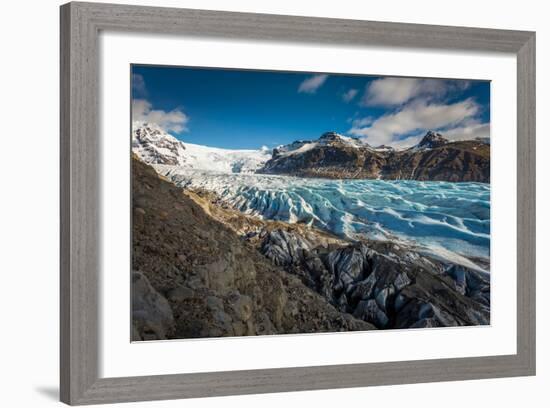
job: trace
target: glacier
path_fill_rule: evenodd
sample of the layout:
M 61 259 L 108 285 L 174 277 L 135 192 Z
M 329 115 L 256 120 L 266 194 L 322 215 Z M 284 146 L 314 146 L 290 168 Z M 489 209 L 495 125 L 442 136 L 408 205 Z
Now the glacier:
M 151 164 L 175 165 L 186 169 L 198 169 L 228 173 L 254 173 L 266 163 L 271 157 L 271 150 L 266 147 L 255 150 L 242 150 L 226 149 L 195 144 L 184 142 L 171 135 L 154 123 L 134 121 L 132 127 L 132 152 L 145 162 Z
M 362 237 L 370 239 L 400 241 L 405 244 L 410 244 L 432 255 L 471 267 L 471 259 L 478 258 L 488 264 L 490 252 L 490 184 L 469 182 L 461 183 L 416 181 L 348 180 L 311 179 L 287 176 L 218 172 L 184 168 L 180 166 L 154 165 L 157 172 L 182 187 L 212 191 L 225 203 L 245 214 L 271 220 L 308 224 L 348 239 L 355 240 Z
M 234 150 L 211 147 L 188 143 L 184 143 L 186 148 L 185 155 L 186 162 L 183 167 L 194 169 L 199 169 L 224 173 L 253 173 L 264 165 L 271 157 L 271 150 L 264 148 L 256 150 Z

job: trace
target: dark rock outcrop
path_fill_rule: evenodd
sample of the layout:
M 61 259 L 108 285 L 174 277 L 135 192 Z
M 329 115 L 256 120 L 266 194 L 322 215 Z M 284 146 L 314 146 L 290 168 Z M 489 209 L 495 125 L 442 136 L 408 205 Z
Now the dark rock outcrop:
M 430 149 L 440 147 L 450 142 L 446 139 L 439 133 L 431 131 L 428 131 L 419 143 L 415 146 L 420 149 L 426 149 L 424 148 Z
M 380 329 L 424 327 L 440 327 L 489 324 L 490 310 L 489 275 L 460 265 L 451 264 L 417 254 L 414 250 L 389 243 L 374 242 L 321 246 L 312 246 L 296 236 L 296 232 L 275 230 L 266 234 L 260 247 L 261 252 L 274 263 L 297 275 L 305 284 L 318 292 L 342 312 L 353 314 L 356 318 L 370 322 Z
M 132 272 L 132 322 L 133 328 L 132 341 L 147 340 L 166 339 L 174 334 L 175 324 L 171 308 L 167 300 L 153 288 L 145 275 L 139 272 Z

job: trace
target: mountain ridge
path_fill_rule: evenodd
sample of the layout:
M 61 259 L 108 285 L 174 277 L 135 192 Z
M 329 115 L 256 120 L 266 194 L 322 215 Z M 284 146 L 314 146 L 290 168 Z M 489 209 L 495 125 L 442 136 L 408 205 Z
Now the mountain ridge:
M 490 145 L 484 140 L 450 141 L 437 132 L 429 131 L 418 144 L 408 149 L 398 150 L 385 146 L 374 148 L 367 143 L 332 132 L 327 132 L 332 136 L 327 139 L 324 135 L 315 141 L 300 142 L 300 145 L 292 144 L 276 148 L 271 159 L 257 172 L 261 173 L 337 179 L 365 179 L 476 182 L 488 183 L 490 179 Z
M 253 173 L 336 179 L 365 179 L 476 182 L 488 183 L 490 179 L 490 142 L 488 138 L 458 141 L 450 141 L 438 132 L 428 131 L 417 145 L 400 151 L 388 146 L 373 147 L 361 139 L 345 136 L 332 131 L 323 133 L 317 140 L 299 140 L 274 148 L 270 153 L 268 149 L 252 150 L 230 150 L 182 142 L 153 124 L 134 122 L 132 136 L 132 151 L 147 164 L 176 166 L 196 170 L 202 170 L 226 173 Z
M 142 160 L 146 163 L 156 165 L 170 165 L 193 169 L 206 170 L 230 173 L 253 173 L 261 167 L 270 157 L 269 151 L 265 149 L 253 150 L 238 150 L 218 148 L 183 142 L 171 135 L 155 124 L 140 122 L 134 122 L 132 136 L 132 150 Z
M 413 148 L 433 148 L 440 147 L 450 142 L 449 140 L 443 137 L 440 133 L 432 131 L 428 131 L 426 134 L 417 145 L 413 146 Z

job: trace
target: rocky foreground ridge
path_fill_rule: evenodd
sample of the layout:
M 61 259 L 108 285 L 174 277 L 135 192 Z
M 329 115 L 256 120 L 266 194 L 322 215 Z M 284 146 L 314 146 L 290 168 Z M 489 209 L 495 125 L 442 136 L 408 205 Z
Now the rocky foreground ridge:
M 375 329 L 374 325 L 337 310 L 320 295 L 304 285 L 299 278 L 286 272 L 257 251 L 230 228 L 212 217 L 181 189 L 158 177 L 153 169 L 134 158 L 132 162 L 133 214 L 132 247 L 132 340 L 256 335 L 282 333 L 342 331 Z
M 133 157 L 132 162 L 133 213 L 132 296 L 132 339 L 138 340 L 363 330 L 474 325 L 489 324 L 490 310 L 489 275 L 484 272 L 421 255 L 413 249 L 386 242 L 348 242 L 305 225 L 260 220 L 223 206 L 212 193 L 184 190 L 159 177 L 151 167 Z
M 274 149 L 272 158 L 258 171 L 259 173 L 328 178 L 402 180 L 444 181 L 459 182 L 481 182 L 488 183 L 490 179 L 490 145 L 484 140 L 449 141 L 438 133 L 429 131 L 417 145 L 405 150 L 398 150 L 385 146 L 375 148 L 360 140 L 340 135 L 334 132 L 327 132 L 315 141 L 300 141 Z

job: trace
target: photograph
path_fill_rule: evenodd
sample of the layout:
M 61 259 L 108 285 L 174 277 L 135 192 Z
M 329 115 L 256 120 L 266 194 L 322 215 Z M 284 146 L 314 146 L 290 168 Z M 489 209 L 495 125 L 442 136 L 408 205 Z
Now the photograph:
M 358 404 L 411 408 L 539 407 L 550 398 L 550 326 L 544 325 L 550 305 L 544 249 L 550 244 L 550 195 L 545 174 L 549 174 L 550 122 L 544 119 L 549 106 L 550 25 L 542 3 L 529 0 L 504 4 L 466 0 L 457 7 L 397 0 L 389 2 L 266 0 L 33 1 L 4 3 L 2 85 L 4 107 L 2 231 L 3 310 L 2 366 L 6 374 L 0 401 L 2 407 L 116 406 L 124 408 L 218 408 L 225 403 L 240 408 L 332 407 Z
M 491 135 L 490 80 L 430 78 L 338 73 L 296 72 L 131 64 L 131 151 L 131 341 L 142 341 L 385 330 L 491 325 L 490 245 L 491 241 Z

